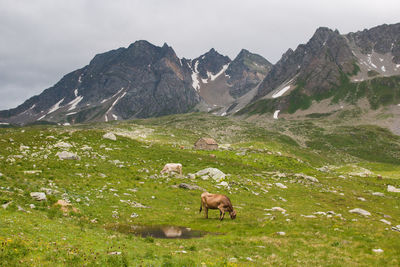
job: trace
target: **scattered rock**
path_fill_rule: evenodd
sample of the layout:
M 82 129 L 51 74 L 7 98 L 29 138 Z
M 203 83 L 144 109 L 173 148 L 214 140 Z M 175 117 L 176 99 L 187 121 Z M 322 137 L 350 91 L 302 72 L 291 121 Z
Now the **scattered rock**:
M 231 258 L 229 258 L 228 261 L 232 263 L 236 263 L 238 261 L 237 258 L 233 257 Z
M 58 191 L 50 188 L 46 188 L 42 187 L 41 189 L 40 187 L 40 190 L 45 192 L 47 196 L 48 195 L 52 195 L 60 192 Z
M 191 185 L 186 183 L 182 183 L 177 186 L 180 188 L 192 190 L 196 190 L 207 191 L 202 188 L 196 185 Z
M 35 204 L 31 204 L 28 206 L 32 209 L 35 209 L 36 208 Z
M 295 177 L 300 178 L 302 178 L 311 182 L 315 183 L 319 183 L 319 180 L 316 178 L 312 176 L 304 175 L 306 174 L 298 173 L 300 174 L 295 174 Z
M 12 202 L 13 201 L 10 201 L 2 205 L 3 210 L 4 209 L 7 209 L 8 207 Z
M 114 134 L 110 132 L 103 135 L 104 140 L 105 139 L 107 139 L 111 140 L 116 141 L 116 137 L 115 134 Z
M 124 200 L 120 199 L 120 202 L 129 204 L 131 207 L 138 208 L 151 208 L 149 207 L 137 202 L 129 200 Z
M 195 179 L 196 177 L 196 175 L 191 173 L 190 172 L 187 176 L 187 178 L 191 179 Z
M 71 144 L 64 142 L 59 142 L 55 144 L 54 147 L 61 148 L 71 148 L 72 146 Z
M 55 155 L 58 156 L 60 160 L 78 160 L 81 158 L 74 153 L 66 151 L 61 151 L 63 152 L 59 152 Z
M 136 213 L 133 213 L 129 216 L 132 218 L 136 218 L 140 216 Z
M 387 190 L 389 192 L 400 193 L 400 188 L 397 188 L 391 185 L 388 185 Z
M 40 201 L 47 200 L 46 195 L 45 193 L 41 192 L 31 192 L 30 195 L 32 198 L 38 201 Z
M 278 211 L 284 213 L 286 212 L 286 210 L 280 207 L 273 207 L 270 209 L 265 209 L 263 210 L 270 211 Z
M 366 199 L 362 197 L 358 197 L 357 199 L 361 201 L 366 201 Z
M 400 225 L 398 225 L 393 227 L 392 226 L 392 230 L 400 232 Z
M 373 192 L 372 195 L 377 196 L 379 196 L 384 197 L 384 193 L 378 192 Z
M 282 236 L 286 235 L 286 233 L 281 231 L 280 232 L 276 232 L 276 234 Z
M 286 186 L 281 183 L 275 183 L 276 186 L 283 189 L 287 189 L 287 186 Z
M 85 151 L 89 151 L 94 149 L 93 148 L 89 146 L 85 145 L 81 148 L 81 150 Z
M 381 253 L 385 252 L 381 249 L 379 248 L 377 249 L 373 249 L 371 250 L 375 253 Z
M 225 181 L 223 181 L 220 183 L 216 185 L 227 187 L 229 186 L 227 182 Z
M 380 221 L 388 225 L 391 225 L 391 222 L 384 219 L 381 219 Z
M 301 217 L 310 218 L 318 218 L 314 215 L 301 215 Z
M 216 168 L 208 168 L 201 170 L 194 175 L 202 177 L 202 179 L 205 179 L 201 176 L 207 176 L 211 178 L 217 182 L 221 182 L 226 176 L 227 175 L 218 169 Z
M 367 211 L 360 208 L 356 208 L 351 210 L 348 212 L 358 214 L 364 216 L 371 216 L 371 213 Z

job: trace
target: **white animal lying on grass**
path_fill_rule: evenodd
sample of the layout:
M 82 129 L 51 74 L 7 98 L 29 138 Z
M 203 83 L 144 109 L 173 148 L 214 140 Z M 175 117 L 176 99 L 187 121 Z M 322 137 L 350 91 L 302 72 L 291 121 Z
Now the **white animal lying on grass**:
M 182 164 L 178 163 L 167 163 L 161 171 L 160 173 L 166 173 L 170 174 L 172 172 L 176 172 L 182 175 Z

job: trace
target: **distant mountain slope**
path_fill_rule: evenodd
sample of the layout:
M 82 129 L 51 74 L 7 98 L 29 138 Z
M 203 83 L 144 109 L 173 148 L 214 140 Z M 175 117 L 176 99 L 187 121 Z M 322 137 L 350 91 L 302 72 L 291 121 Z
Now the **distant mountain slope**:
M 16 108 L 0 112 L 0 121 L 15 124 L 23 124 L 41 121 L 64 123 L 75 123 L 93 121 L 106 121 L 126 119 L 151 117 L 171 114 L 184 113 L 192 110 L 200 103 L 211 109 L 216 106 L 220 107 L 228 104 L 241 94 L 263 79 L 271 64 L 260 56 L 254 55 L 248 52 L 241 52 L 241 57 L 255 57 L 244 60 L 233 61 L 232 78 L 225 74 L 231 62 L 230 57 L 223 56 L 213 49 L 201 56 L 193 60 L 187 59 L 179 59 L 172 48 L 165 44 L 161 47 L 155 46 L 146 41 L 138 41 L 126 48 L 121 48 L 97 55 L 93 59 L 87 66 L 68 74 L 52 87 L 45 90 L 39 95 L 32 97 Z M 249 68 L 254 65 L 259 67 Z
M 383 25 L 364 31 L 342 35 L 337 30 L 333 31 L 327 28 L 319 28 L 308 42 L 297 47 L 295 51 L 289 49 L 272 68 L 258 88 L 250 104 L 238 114 L 253 113 L 264 113 L 268 112 L 275 113 L 292 113 L 299 109 L 308 109 L 314 101 L 330 98 L 334 101 L 349 101 L 348 94 L 353 94 L 351 103 L 355 104 L 355 98 L 361 98 L 369 94 L 381 98 L 382 90 L 376 90 L 376 88 L 392 82 L 387 80 L 392 76 L 400 76 L 400 24 Z M 397 100 L 397 82 L 393 81 L 395 85 L 389 95 L 386 89 L 385 94 L 390 99 L 382 100 L 382 104 L 394 104 Z M 358 87 L 352 85 L 372 79 L 379 79 L 375 82 L 366 84 L 362 92 L 357 93 Z M 368 99 L 372 108 L 376 108 L 376 104 L 371 103 L 371 97 Z

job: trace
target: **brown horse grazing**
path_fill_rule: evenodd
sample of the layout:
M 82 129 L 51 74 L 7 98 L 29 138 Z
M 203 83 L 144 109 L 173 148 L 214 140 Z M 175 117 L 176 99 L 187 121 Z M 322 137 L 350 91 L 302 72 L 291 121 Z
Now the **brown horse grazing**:
M 205 211 L 205 218 L 208 218 L 208 209 L 219 209 L 220 211 L 220 218 L 218 218 L 222 221 L 226 212 L 229 212 L 231 219 L 235 219 L 236 217 L 236 212 L 233 208 L 230 200 L 227 196 L 219 194 L 211 194 L 207 192 L 203 192 L 201 196 L 201 201 L 200 211 L 201 213 L 203 207 Z

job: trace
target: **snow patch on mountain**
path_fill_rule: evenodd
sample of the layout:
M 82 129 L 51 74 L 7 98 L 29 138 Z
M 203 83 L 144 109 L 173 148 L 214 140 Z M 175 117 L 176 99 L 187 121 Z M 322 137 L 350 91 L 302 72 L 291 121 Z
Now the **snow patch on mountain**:
M 74 110 L 78 104 L 82 101 L 83 97 L 84 96 L 75 96 L 77 97 L 66 105 L 71 105 L 68 109 L 68 111 Z
M 276 110 L 273 115 L 274 120 L 275 119 L 278 119 L 278 115 L 280 111 L 281 110 Z
M 50 108 L 47 114 L 49 114 L 59 109 L 60 108 L 60 104 L 64 101 L 65 98 L 63 98 L 54 105 Z
M 200 85 L 198 77 L 199 72 L 198 71 L 198 66 L 199 62 L 198 59 L 195 63 L 194 68 L 194 70 L 192 70 L 192 76 L 191 74 L 192 82 L 192 86 L 197 92 L 200 88 Z
M 272 95 L 272 98 L 276 98 L 280 97 L 285 93 L 291 88 L 291 85 L 288 85 L 284 87 L 284 88 Z

